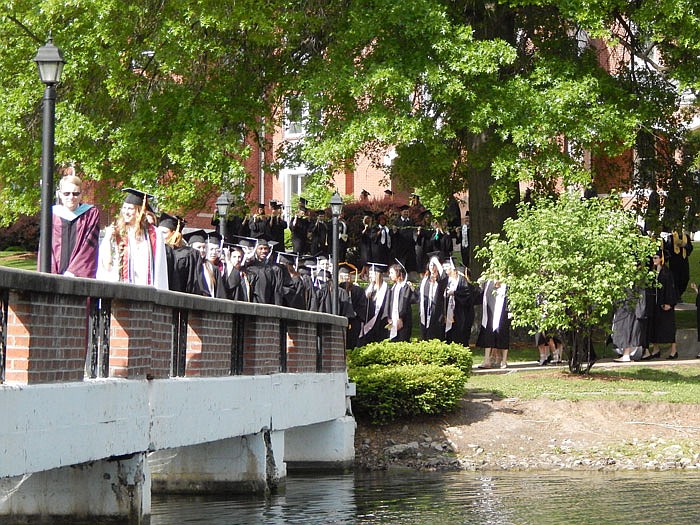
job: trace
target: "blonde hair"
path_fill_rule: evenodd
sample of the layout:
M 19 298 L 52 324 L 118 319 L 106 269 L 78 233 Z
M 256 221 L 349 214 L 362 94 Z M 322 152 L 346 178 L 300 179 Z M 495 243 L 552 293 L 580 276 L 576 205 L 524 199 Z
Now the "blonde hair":
M 78 177 L 74 175 L 64 175 L 60 180 L 59 184 L 59 188 L 63 187 L 64 182 L 66 184 L 72 184 L 82 188 L 82 180 Z

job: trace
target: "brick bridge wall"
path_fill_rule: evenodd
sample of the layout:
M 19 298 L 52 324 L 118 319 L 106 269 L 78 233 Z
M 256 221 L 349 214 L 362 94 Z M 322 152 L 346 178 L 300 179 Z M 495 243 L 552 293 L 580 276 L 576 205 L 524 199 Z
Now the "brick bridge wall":
M 344 344 L 346 318 L 287 308 L 200 297 L 139 286 L 60 276 L 0 267 L 0 379 L 4 376 L 4 382 L 26 384 L 79 381 L 84 380 L 89 347 L 95 340 L 90 327 L 90 306 L 98 300 L 109 305 L 109 327 L 100 343 L 109 346 L 108 376 L 127 378 L 163 378 L 172 376 L 177 352 L 177 313 L 186 313 L 187 324 L 183 336 L 185 359 L 184 376 L 213 377 L 234 374 L 255 375 L 285 372 L 342 372 L 346 370 Z M 243 364 L 236 370 L 236 360 Z

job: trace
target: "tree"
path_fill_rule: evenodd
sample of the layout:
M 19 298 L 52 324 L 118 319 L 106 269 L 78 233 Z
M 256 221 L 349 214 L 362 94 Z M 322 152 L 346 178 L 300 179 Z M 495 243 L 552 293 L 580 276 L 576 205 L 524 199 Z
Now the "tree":
M 570 365 L 573 371 L 580 371 L 584 362 L 593 363 L 587 358 L 588 345 L 585 341 L 592 327 L 608 322 L 615 302 L 624 300 L 632 290 L 643 288 L 651 284 L 648 260 L 658 247 L 654 239 L 643 234 L 636 226 L 634 215 L 622 208 L 618 197 L 584 199 L 570 193 L 564 193 L 557 199 L 539 199 L 534 206 L 519 205 L 517 218 L 505 220 L 502 235 L 492 234 L 478 256 L 486 261 L 485 277 L 501 281 L 507 284 L 509 308 L 514 326 L 526 327 L 535 332 L 569 331 L 575 336 Z
M 32 58 L 51 30 L 55 44 L 62 49 L 67 62 L 57 96 L 56 166 L 73 166 L 87 180 L 103 181 L 104 199 L 116 199 L 117 187 L 134 186 L 155 194 L 166 209 L 173 212 L 202 207 L 209 197 L 225 189 L 238 197 L 247 175 L 243 165 L 253 142 L 266 146 L 267 134 L 276 126 L 282 94 L 290 89 L 290 81 L 310 50 L 306 37 L 323 19 L 318 15 L 307 20 L 304 6 L 313 2 L 293 1 L 258 2 L 254 1 L 181 0 L 176 2 L 111 0 L 49 0 L 39 3 L 25 0 L 3 1 L 0 29 L 4 44 L 0 59 L 0 79 L 3 89 L 0 99 L 0 203 L 0 225 L 12 222 L 20 213 L 29 214 L 38 210 L 42 88 Z
M 612 157 L 633 146 L 640 132 L 650 131 L 657 140 L 666 135 L 681 136 L 682 124 L 676 113 L 680 90 L 698 88 L 698 71 L 691 66 L 700 49 L 695 35 L 700 28 L 696 4 L 688 0 L 668 0 L 657 2 L 504 0 L 500 2 L 476 2 L 472 0 L 414 0 L 406 3 L 392 0 L 350 1 L 345 9 L 326 30 L 333 33 L 322 53 L 315 54 L 299 73 L 299 85 L 310 101 L 309 138 L 299 150 L 300 158 L 331 176 L 334 169 L 363 153 L 380 162 L 386 149 L 394 146 L 397 156 L 387 175 L 408 187 L 421 187 L 421 191 L 444 198 L 457 191 L 469 190 L 474 241 L 479 245 L 488 232 L 498 232 L 505 218 L 514 215 L 519 181 L 533 181 L 536 188 L 552 188 L 554 179 L 587 187 L 592 175 L 585 161 L 587 155 Z M 609 166 L 593 165 L 593 169 L 608 170 Z

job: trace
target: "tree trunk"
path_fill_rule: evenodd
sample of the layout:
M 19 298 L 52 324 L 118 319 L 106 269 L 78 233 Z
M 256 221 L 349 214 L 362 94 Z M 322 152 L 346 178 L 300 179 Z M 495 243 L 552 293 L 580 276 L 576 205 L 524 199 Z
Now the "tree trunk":
M 473 257 L 475 248 L 483 246 L 486 235 L 490 233 L 500 233 L 504 222 L 507 218 L 516 216 L 516 204 L 519 200 L 519 189 L 517 183 L 513 183 L 514 198 L 498 207 L 494 205 L 490 190 L 495 181 L 490 166 L 482 169 L 476 168 L 470 171 L 468 184 L 469 190 L 470 230 L 470 267 L 474 280 L 481 275 L 486 261 Z M 476 151 L 490 139 L 489 134 L 484 133 L 472 137 L 472 151 Z

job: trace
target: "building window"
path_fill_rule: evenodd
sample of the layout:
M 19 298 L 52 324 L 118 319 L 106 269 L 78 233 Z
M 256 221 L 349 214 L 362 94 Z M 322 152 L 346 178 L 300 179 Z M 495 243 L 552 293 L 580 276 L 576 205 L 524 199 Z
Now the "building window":
M 285 103 L 285 124 L 284 128 L 285 134 L 285 138 L 299 138 L 304 135 L 306 131 L 305 122 L 308 117 L 308 106 L 301 97 L 291 96 L 286 98 Z

